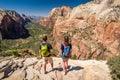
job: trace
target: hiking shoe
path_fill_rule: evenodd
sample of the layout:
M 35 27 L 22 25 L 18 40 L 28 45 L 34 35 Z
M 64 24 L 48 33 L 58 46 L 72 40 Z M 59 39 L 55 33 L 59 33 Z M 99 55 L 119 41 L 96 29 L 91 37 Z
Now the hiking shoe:
M 54 68 L 50 71 L 54 71 L 56 69 Z
M 47 72 L 44 72 L 44 74 L 47 74 Z
M 67 75 L 67 72 L 65 72 L 64 75 Z

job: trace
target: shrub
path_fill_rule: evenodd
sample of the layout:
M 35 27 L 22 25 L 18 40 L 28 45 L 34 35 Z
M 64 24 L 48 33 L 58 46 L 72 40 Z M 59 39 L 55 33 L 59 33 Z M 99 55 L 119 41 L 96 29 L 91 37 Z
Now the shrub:
M 108 64 L 111 70 L 111 72 L 113 80 L 120 80 L 120 56 L 116 56 L 112 58 L 108 61 L 107 65 Z
M 71 59 L 76 60 L 77 58 L 78 57 L 74 54 L 71 58 Z
M 5 52 L 2 52 L 0 55 L 1 56 L 5 57 L 8 56 L 15 56 L 20 57 L 21 56 L 17 50 L 9 50 Z

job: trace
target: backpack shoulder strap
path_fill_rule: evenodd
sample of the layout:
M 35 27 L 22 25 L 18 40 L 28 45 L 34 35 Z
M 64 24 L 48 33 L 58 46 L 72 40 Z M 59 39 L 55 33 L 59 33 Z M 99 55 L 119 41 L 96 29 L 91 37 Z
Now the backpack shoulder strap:
M 42 43 L 44 42 L 40 43 L 40 44 L 39 48 L 40 50 L 43 45 L 47 45 L 47 49 L 48 48 L 48 44 L 46 43 Z
M 72 49 L 72 45 L 70 44 L 69 43 L 70 49 L 71 50 Z

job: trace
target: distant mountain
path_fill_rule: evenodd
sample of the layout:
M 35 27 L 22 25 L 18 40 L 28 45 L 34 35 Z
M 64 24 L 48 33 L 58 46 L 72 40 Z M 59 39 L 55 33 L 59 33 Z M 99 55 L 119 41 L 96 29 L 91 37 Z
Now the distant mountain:
M 39 20 L 44 17 L 40 16 L 28 16 L 30 17 L 32 22 L 39 23 Z
M 31 23 L 31 18 L 30 17 L 25 15 L 25 14 L 20 15 L 22 16 L 23 20 L 23 25 L 25 25 L 29 23 L 30 21 Z
M 31 22 L 36 23 L 38 23 L 41 18 L 44 18 L 41 16 L 33 16 L 22 14 L 22 17 L 25 21 L 25 23 Z
M 23 24 L 24 19 L 22 18 L 20 14 L 13 10 L 5 10 L 6 14 L 12 17 L 12 19 L 21 24 Z
M 0 39 L 10 39 L 25 38 L 29 36 L 29 35 L 28 31 L 24 28 L 24 20 L 16 11 L 10 10 L 6 10 L 0 9 Z

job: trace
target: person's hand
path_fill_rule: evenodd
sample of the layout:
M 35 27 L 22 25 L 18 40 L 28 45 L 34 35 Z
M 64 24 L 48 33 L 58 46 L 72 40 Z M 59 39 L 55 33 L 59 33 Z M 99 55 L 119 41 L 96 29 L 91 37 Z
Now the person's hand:
M 42 57 L 43 56 L 38 56 L 37 59 L 41 59 Z
M 59 55 L 58 53 L 57 57 L 61 56 Z

